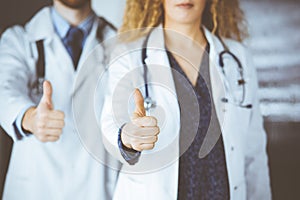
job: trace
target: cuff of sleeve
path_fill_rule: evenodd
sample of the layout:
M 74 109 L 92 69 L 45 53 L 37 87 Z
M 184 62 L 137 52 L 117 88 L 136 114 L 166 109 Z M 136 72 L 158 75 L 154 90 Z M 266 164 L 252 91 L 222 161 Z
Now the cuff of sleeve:
M 25 132 L 22 127 L 22 120 L 26 111 L 31 107 L 35 105 L 31 104 L 26 106 L 25 106 L 18 115 L 14 123 L 13 124 L 15 131 L 17 139 L 19 139 L 19 140 L 23 138 L 24 137 L 26 137 L 31 134 L 29 132 Z
M 141 154 L 141 152 L 139 151 L 133 150 L 135 149 L 130 149 L 123 145 L 122 140 L 121 142 L 121 137 L 122 129 L 125 125 L 125 124 L 119 129 L 118 134 L 118 146 L 121 154 L 124 159 L 131 165 L 133 165 L 137 163 Z

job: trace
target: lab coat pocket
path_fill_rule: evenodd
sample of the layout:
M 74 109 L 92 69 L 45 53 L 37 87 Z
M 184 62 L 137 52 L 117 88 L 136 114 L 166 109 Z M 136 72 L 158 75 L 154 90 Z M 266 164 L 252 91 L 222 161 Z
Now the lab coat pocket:
M 230 145 L 229 146 L 235 146 L 236 148 L 243 149 L 242 147 L 245 143 L 246 133 L 248 129 L 250 122 L 250 118 L 252 110 L 252 108 L 245 108 L 238 105 L 231 104 L 227 104 L 227 109 L 225 117 L 226 125 L 223 131 L 223 138 L 225 139 L 225 143 Z
M 33 188 L 30 181 L 26 179 L 18 177 L 7 177 L 6 179 L 4 191 L 3 196 L 3 200 L 9 200 L 20 199 L 24 199 L 24 197 L 31 199 L 32 195 Z
M 35 164 L 34 155 L 34 150 L 32 150 L 32 144 L 31 142 L 36 138 L 34 138 L 30 136 L 23 141 L 19 141 L 14 144 L 13 151 L 12 151 L 8 174 L 7 176 L 11 176 L 15 178 L 20 180 L 27 181 L 31 178 L 35 170 L 34 169 Z
M 247 108 L 239 106 L 236 106 L 235 110 L 236 116 L 236 121 L 238 125 L 239 126 L 237 126 L 239 130 L 245 133 L 248 129 L 250 123 L 250 119 L 252 111 L 252 108 Z

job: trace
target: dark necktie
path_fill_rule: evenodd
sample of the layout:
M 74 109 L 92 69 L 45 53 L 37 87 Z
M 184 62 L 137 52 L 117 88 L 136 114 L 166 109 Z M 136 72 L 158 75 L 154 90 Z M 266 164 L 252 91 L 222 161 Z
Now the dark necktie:
M 83 31 L 79 28 L 75 27 L 71 27 L 68 32 L 64 43 L 68 52 L 72 59 L 74 66 L 74 68 L 76 71 L 82 50 L 82 46 L 83 36 L 84 36 Z

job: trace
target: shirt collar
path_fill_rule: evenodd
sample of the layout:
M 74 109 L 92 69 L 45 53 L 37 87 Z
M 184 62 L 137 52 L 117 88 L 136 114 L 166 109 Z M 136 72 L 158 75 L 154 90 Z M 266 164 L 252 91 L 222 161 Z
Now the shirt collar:
M 51 10 L 51 15 L 56 33 L 58 34 L 61 39 L 65 38 L 71 26 L 56 10 L 57 9 L 53 8 Z M 83 32 L 84 34 L 84 38 L 86 38 L 89 34 L 92 28 L 95 17 L 96 16 L 94 12 L 92 11 L 90 15 L 82 22 L 76 27 L 80 28 Z

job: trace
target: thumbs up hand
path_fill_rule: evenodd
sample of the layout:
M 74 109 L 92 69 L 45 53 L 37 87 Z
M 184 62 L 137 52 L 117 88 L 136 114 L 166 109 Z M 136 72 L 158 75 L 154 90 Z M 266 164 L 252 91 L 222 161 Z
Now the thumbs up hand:
M 155 117 L 150 116 L 146 116 L 144 105 L 144 100 L 142 94 L 137 88 L 134 93 L 135 106 L 135 110 L 132 116 L 131 122 L 127 123 L 123 128 L 121 134 L 121 138 L 123 145 L 128 148 L 133 149 L 137 151 L 149 150 L 153 149 L 158 139 L 158 135 L 160 131 L 157 125 L 157 121 Z
M 52 142 L 57 141 L 62 133 L 62 130 L 64 126 L 64 113 L 61 111 L 55 110 L 52 101 L 52 87 L 50 81 L 44 81 L 43 86 L 43 95 L 38 106 L 29 108 L 25 113 L 22 122 L 22 129 L 33 134 L 34 134 L 36 138 L 42 142 Z

